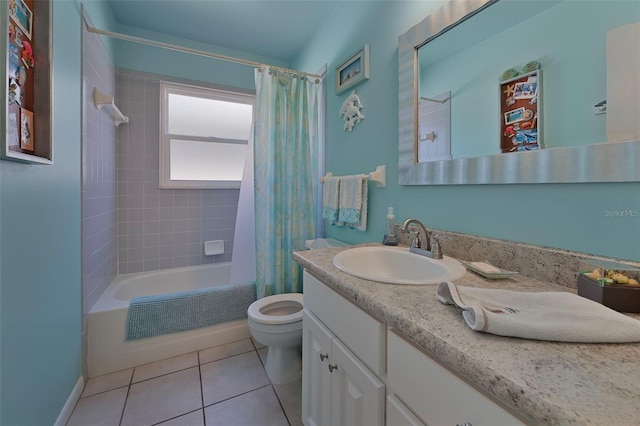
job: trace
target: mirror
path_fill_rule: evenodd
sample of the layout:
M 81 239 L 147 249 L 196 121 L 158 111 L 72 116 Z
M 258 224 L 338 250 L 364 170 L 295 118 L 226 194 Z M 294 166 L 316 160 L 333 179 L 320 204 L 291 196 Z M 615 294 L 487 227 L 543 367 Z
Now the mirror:
M 613 139 L 606 143 L 609 117 L 594 114 L 594 105 L 608 97 L 606 47 L 607 31 L 640 20 L 640 10 L 634 2 L 616 1 L 576 2 L 572 1 L 475 0 L 449 2 L 399 38 L 399 183 L 405 185 L 438 184 L 600 182 L 640 181 L 640 172 L 634 161 L 640 154 L 637 132 L 630 137 Z M 541 142 L 539 150 L 501 154 L 501 135 L 504 131 L 503 108 L 500 104 L 500 77 L 509 67 L 521 71 L 524 65 L 532 61 L 540 63 L 540 115 L 536 130 Z M 420 148 L 426 146 L 432 150 L 427 156 Z M 638 97 L 633 102 L 637 111 Z

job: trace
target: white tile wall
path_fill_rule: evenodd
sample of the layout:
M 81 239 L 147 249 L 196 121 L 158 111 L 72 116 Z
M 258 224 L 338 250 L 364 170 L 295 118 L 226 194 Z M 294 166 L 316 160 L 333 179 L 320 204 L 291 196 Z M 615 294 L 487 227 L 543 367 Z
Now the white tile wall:
M 450 134 L 451 130 L 450 121 L 450 101 L 443 103 L 421 100 L 419 107 L 419 132 L 418 157 L 420 162 L 434 161 L 451 159 L 451 153 Z M 450 91 L 433 97 L 441 100 L 450 99 Z M 426 135 L 432 132 L 436 135 L 433 141 L 426 139 Z
M 126 273 L 230 261 L 233 247 L 233 238 L 239 193 L 238 189 L 198 190 L 174 189 L 159 189 L 159 85 L 161 80 L 210 87 L 215 87 L 210 84 L 124 69 L 117 69 L 117 100 L 120 108 L 131 121 L 118 129 L 117 156 L 117 205 L 119 272 Z M 203 243 L 209 240 L 224 240 L 226 252 L 222 255 L 204 256 Z
M 104 93 L 114 96 L 116 84 L 116 70 L 100 37 L 85 31 L 83 37 L 83 106 L 82 173 L 82 259 L 83 312 L 85 316 L 117 273 L 116 191 L 116 129 L 109 114 L 96 108 L 93 103 L 93 88 L 96 87 Z

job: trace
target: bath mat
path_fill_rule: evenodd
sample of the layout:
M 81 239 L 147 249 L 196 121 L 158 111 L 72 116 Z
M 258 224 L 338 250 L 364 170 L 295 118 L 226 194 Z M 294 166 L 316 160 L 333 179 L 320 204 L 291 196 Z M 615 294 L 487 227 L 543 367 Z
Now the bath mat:
M 185 331 L 240 319 L 247 317 L 247 309 L 256 299 L 255 283 L 239 285 L 228 285 L 176 293 L 138 297 L 131 300 L 128 311 L 126 340 L 132 340 Z

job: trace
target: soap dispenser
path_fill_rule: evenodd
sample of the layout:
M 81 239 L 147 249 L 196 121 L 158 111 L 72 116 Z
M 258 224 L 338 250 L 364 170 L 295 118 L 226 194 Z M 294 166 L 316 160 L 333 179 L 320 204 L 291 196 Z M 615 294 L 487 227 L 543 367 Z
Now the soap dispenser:
M 393 212 L 393 207 L 388 207 L 388 212 L 386 217 L 387 221 L 386 225 L 385 232 L 383 239 L 383 244 L 391 246 L 398 246 L 398 239 L 395 233 L 395 216 Z

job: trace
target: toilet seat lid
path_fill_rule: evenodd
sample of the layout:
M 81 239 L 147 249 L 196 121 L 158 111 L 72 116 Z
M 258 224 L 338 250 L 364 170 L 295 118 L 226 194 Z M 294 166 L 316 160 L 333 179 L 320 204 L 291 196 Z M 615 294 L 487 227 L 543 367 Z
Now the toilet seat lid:
M 253 302 L 249 307 L 247 313 L 249 318 L 257 322 L 265 324 L 284 324 L 302 321 L 303 307 L 303 296 L 300 292 L 283 294 L 268 296 Z M 300 309 L 291 314 L 285 315 L 271 315 L 261 313 L 272 306 L 276 309 L 278 305 L 285 307 L 285 306 L 294 307 L 299 306 Z

